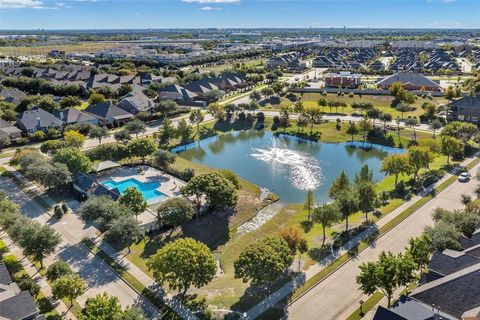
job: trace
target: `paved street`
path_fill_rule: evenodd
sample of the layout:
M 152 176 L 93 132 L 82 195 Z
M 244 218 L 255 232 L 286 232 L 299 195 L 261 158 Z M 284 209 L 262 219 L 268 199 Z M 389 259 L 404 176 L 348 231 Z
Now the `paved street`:
M 84 305 L 86 298 L 94 296 L 100 293 L 106 292 L 117 297 L 123 306 L 135 305 L 141 307 L 150 320 L 158 316 L 158 310 L 145 299 L 137 293 L 118 277 L 118 275 L 113 271 L 100 259 L 94 256 L 87 247 L 80 243 L 84 235 L 96 236 L 94 227 L 86 227 L 72 214 L 68 214 L 59 222 L 52 218 L 34 201 L 28 196 L 10 179 L 6 177 L 0 177 L 0 189 L 5 191 L 14 202 L 20 205 L 23 212 L 31 218 L 43 224 L 49 224 L 62 236 L 62 243 L 55 254 L 49 257 L 45 261 L 45 265 L 48 266 L 56 260 L 61 259 L 67 261 L 76 272 L 87 282 L 88 288 L 85 294 L 77 299 L 80 305 Z M 83 230 L 83 232 L 75 232 L 78 230 Z
M 358 302 L 367 298 L 358 289 L 355 279 L 359 272 L 359 266 L 364 262 L 375 260 L 382 251 L 402 252 L 407 245 L 410 238 L 421 234 L 425 226 L 433 225 L 432 213 L 435 208 L 442 207 L 450 210 L 462 208 L 461 194 L 473 194 L 478 182 L 473 180 L 467 183 L 455 182 L 389 232 L 372 246 L 364 250 L 354 259 L 350 261 L 290 306 L 288 312 L 290 319 L 345 319 L 359 306 Z M 479 164 L 470 171 L 473 175 L 480 166 Z

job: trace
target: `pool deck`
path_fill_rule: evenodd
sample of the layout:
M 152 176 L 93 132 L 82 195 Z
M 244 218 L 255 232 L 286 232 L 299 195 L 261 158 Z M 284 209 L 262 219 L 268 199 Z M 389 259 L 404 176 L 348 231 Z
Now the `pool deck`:
M 141 182 L 147 183 L 151 183 L 155 182 L 161 184 L 156 190 L 164 194 L 169 198 L 180 196 L 180 188 L 186 184 L 185 182 L 168 174 L 164 174 L 160 171 L 149 166 L 141 166 L 129 167 L 123 166 L 118 168 L 112 169 L 101 173 L 97 175 L 97 180 L 101 183 L 108 180 L 112 180 L 116 182 L 119 182 L 133 178 Z M 138 216 L 140 225 L 145 226 L 155 223 L 155 214 L 149 209 Z M 150 205 L 156 204 L 162 201 L 155 201 L 155 198 L 154 198 L 147 202 Z M 139 173 L 139 169 L 143 169 L 141 173 Z

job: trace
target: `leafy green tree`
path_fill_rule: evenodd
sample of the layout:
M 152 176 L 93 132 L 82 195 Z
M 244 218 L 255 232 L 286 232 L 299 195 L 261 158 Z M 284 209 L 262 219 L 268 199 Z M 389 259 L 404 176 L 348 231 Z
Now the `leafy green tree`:
M 132 134 L 134 134 L 138 139 L 138 135 L 146 132 L 147 125 L 142 121 L 138 119 L 136 119 L 128 123 L 123 128 Z
M 162 100 L 155 105 L 155 111 L 161 113 L 161 115 L 165 118 L 167 118 L 173 113 L 177 110 L 178 106 L 176 102 L 172 100 Z
M 102 143 L 102 139 L 108 138 L 109 137 L 109 133 L 107 128 L 102 126 L 95 126 L 90 129 L 88 136 L 91 139 L 98 139 L 100 145 Z
M 99 103 L 105 102 L 106 100 L 104 95 L 99 93 L 92 93 L 89 97 L 88 101 L 90 105 L 95 105 Z
M 63 108 L 69 108 L 79 106 L 82 104 L 82 100 L 79 97 L 75 96 L 65 96 L 67 97 L 63 97 L 60 101 L 60 106 Z
M 412 129 L 414 133 L 414 139 L 415 143 L 417 141 L 416 132 L 416 126 L 418 126 L 419 122 L 417 118 L 411 117 L 413 118 L 408 118 L 404 120 L 405 125 L 408 127 L 412 128 Z
M 235 277 L 243 280 L 243 282 L 251 281 L 253 285 L 262 285 L 270 283 L 278 279 L 288 267 L 292 264 L 293 260 L 292 252 L 285 240 L 279 236 L 270 236 L 258 240 L 248 246 L 240 255 L 234 263 Z
M 162 124 L 162 125 L 159 129 L 158 134 L 158 138 L 161 145 L 168 146 L 171 139 L 176 137 L 178 133 L 174 126 L 173 126 L 168 118 L 164 118 Z
M 68 146 L 76 148 L 81 148 L 85 140 L 86 139 L 84 135 L 77 131 L 73 130 L 66 130 L 63 135 L 64 139 L 64 140 Z
M 181 143 L 184 144 L 189 143 L 191 138 L 192 133 L 193 135 L 193 130 L 191 125 L 189 125 L 185 119 L 181 119 L 178 123 L 176 130 L 181 140 Z
M 411 238 L 409 241 L 409 246 L 407 249 L 417 266 L 417 268 L 420 272 L 420 277 L 422 274 L 424 269 L 428 264 L 430 260 L 430 253 L 431 241 L 429 237 L 425 234 L 424 234 L 416 238 Z
M 60 190 L 72 181 L 72 175 L 68 168 L 65 164 L 59 162 L 49 163 L 45 162 L 41 162 L 34 165 L 30 165 L 25 172 L 28 177 L 36 181 L 48 189 L 49 188 L 53 188 L 57 191 Z
M 336 198 L 338 193 L 342 191 L 348 190 L 350 187 L 350 182 L 348 177 L 344 171 L 342 170 L 340 174 L 332 184 L 329 190 L 329 196 L 334 199 Z
M 129 307 L 119 316 L 113 319 L 116 320 L 144 320 L 146 319 L 142 311 L 142 310 L 137 307 Z
M 23 251 L 24 255 L 31 257 L 35 261 L 40 262 L 40 268 L 43 268 L 43 261 L 45 257 L 53 253 L 61 241 L 61 237 L 53 228 L 48 225 L 41 225 L 35 222 L 34 223 L 28 224 L 22 232 L 21 238 L 19 240 L 19 244 Z
M 471 123 L 461 122 L 457 121 L 453 121 L 446 125 L 442 130 L 441 135 L 444 136 L 450 136 L 461 140 L 465 144 L 469 142 L 478 132 L 477 126 Z
M 154 166 L 160 168 L 165 174 L 167 171 L 169 166 L 174 163 L 176 159 L 176 155 L 168 151 L 159 149 L 161 150 L 154 151 L 152 158 L 152 163 Z
M 71 173 L 74 174 L 77 172 L 87 173 L 92 170 L 92 164 L 90 160 L 80 149 L 74 148 L 68 147 L 70 148 L 64 148 L 57 151 L 53 158 L 54 162 L 62 163 L 66 165 Z
M 395 175 L 395 187 L 397 186 L 398 178 L 399 174 L 408 173 L 410 169 L 408 158 L 406 155 L 398 154 L 389 155 L 382 160 L 382 164 L 381 171 L 389 175 Z
M 107 196 L 94 196 L 89 198 L 84 202 L 81 205 L 77 212 L 80 216 L 83 221 L 96 221 L 99 225 L 100 230 L 106 230 L 112 221 L 123 215 L 129 215 L 133 216 L 133 212 L 128 208 L 115 201 Z
M 99 294 L 92 298 L 87 298 L 85 305 L 80 314 L 78 318 L 80 320 L 105 320 L 120 319 L 122 312 L 121 306 L 117 297 L 110 296 L 105 292 L 103 294 Z
M 354 135 L 358 134 L 359 131 L 355 123 L 355 122 L 352 121 L 347 129 L 346 133 L 351 135 L 351 141 L 353 144 L 354 136 Z
M 80 296 L 86 291 L 86 284 L 78 275 L 74 274 L 69 274 L 61 277 L 56 280 L 52 283 L 52 294 L 55 298 L 60 299 L 66 298 L 70 301 L 70 306 L 73 306 L 73 301 Z
M 442 129 L 442 124 L 439 120 L 435 119 L 437 120 L 433 120 L 430 125 L 430 128 L 433 132 L 433 139 L 435 139 L 435 137 L 436 131 L 440 129 L 441 127 Z
M 209 113 L 218 121 L 223 121 L 223 120 L 225 117 L 225 110 L 223 106 L 219 104 L 215 103 L 208 105 L 208 113 Z
M 400 112 L 401 114 L 401 118 L 403 121 L 404 117 L 404 113 L 407 112 L 411 111 L 411 107 L 409 105 L 405 104 L 399 104 L 396 106 L 396 110 Z
M 119 142 L 124 143 L 124 144 L 129 142 L 131 139 L 131 135 L 130 131 L 123 129 L 114 134 L 114 139 Z
M 11 142 L 10 138 L 6 135 L 0 135 L 0 153 L 2 153 L 3 149 L 8 146 Z
M 304 114 L 308 120 L 308 121 L 310 125 L 310 133 L 312 133 L 314 124 L 315 125 L 321 123 L 322 118 L 322 114 L 321 109 L 317 106 L 308 106 L 304 108 Z
M 145 162 L 145 158 L 150 155 L 154 153 L 157 149 L 157 147 L 153 139 L 145 137 L 141 138 L 135 139 L 130 142 L 129 141 L 128 147 L 129 151 L 132 156 L 137 156 L 142 158 L 142 162 Z
M 325 245 L 326 237 L 326 228 L 331 226 L 342 218 L 341 217 L 339 210 L 333 202 L 328 204 L 324 204 L 315 208 L 313 212 L 313 221 L 322 225 L 323 235 L 322 246 Z
M 444 221 L 439 221 L 432 227 L 428 226 L 425 230 L 426 235 L 431 239 L 431 245 L 433 249 L 441 252 L 447 249 L 457 250 L 461 250 L 461 246 L 458 239 L 462 236 L 461 232 L 457 230 L 455 226 Z
M 450 225 L 452 225 L 467 238 L 471 238 L 477 228 L 477 226 L 480 222 L 480 215 L 477 213 L 470 210 L 455 210 L 451 211 L 440 208 L 434 209 L 433 218 L 436 221 L 442 221 Z
M 158 252 L 148 260 L 147 265 L 150 271 L 152 271 L 154 279 L 161 285 L 168 284 L 169 288 L 173 290 L 178 290 L 185 294 L 190 287 L 193 286 L 198 288 L 210 282 L 215 274 L 216 270 L 216 264 L 212 253 L 206 245 L 200 242 L 190 238 L 181 238 L 167 244 L 157 251 Z
M 310 217 L 312 209 L 315 207 L 316 203 L 314 195 L 312 190 L 308 190 L 304 201 L 303 208 L 308 211 L 307 217 L 307 221 L 310 222 Z
M 68 263 L 63 260 L 58 260 L 49 266 L 46 272 L 46 277 L 49 281 L 53 281 L 63 276 L 69 275 L 74 273 L 72 269 L 70 267 Z
M 407 154 L 408 161 L 409 165 L 412 169 L 414 175 L 413 179 L 414 181 L 417 179 L 419 170 L 423 168 L 428 169 L 433 160 L 433 154 L 428 148 L 420 146 L 413 146 L 408 149 Z
M 118 200 L 120 204 L 121 204 L 129 208 L 135 215 L 138 221 L 138 215 L 145 211 L 148 205 L 146 200 L 144 198 L 142 193 L 134 187 L 128 187 L 120 197 Z
M 163 224 L 173 226 L 172 234 L 175 228 L 189 221 L 193 216 L 194 211 L 192 206 L 190 202 L 186 199 L 180 197 L 176 197 L 167 200 L 161 203 L 157 209 L 157 221 L 159 226 Z
M 118 89 L 117 93 L 118 97 L 122 97 L 126 95 L 131 92 L 132 92 L 133 89 L 131 85 L 129 84 L 122 84 Z
M 131 251 L 131 245 L 137 242 L 141 237 L 141 231 L 137 221 L 131 216 L 126 215 L 122 215 L 112 221 L 109 227 L 108 234 L 107 233 L 108 238 L 114 241 L 114 243 L 119 243 L 126 246 L 129 254 Z
M 447 156 L 447 164 L 449 164 L 450 158 L 453 155 L 461 154 L 463 152 L 464 146 L 461 140 L 455 138 L 450 136 L 442 136 L 441 141 L 441 150 L 443 154 Z
M 352 193 L 350 189 L 340 191 L 336 194 L 335 203 L 339 210 L 345 220 L 346 227 L 346 231 L 348 231 L 348 220 L 349 216 L 356 212 L 358 210 L 359 202 L 358 198 L 356 194 Z
M 200 125 L 203 121 L 204 120 L 204 116 L 201 110 L 199 109 L 192 109 L 190 113 L 189 118 L 190 122 L 196 125 L 197 127 L 197 135 L 200 131 Z
M 362 180 L 355 184 L 355 190 L 357 194 L 358 198 L 358 207 L 365 215 L 365 221 L 368 222 L 368 213 L 374 209 L 377 199 L 377 195 L 374 183 L 372 182 Z
M 239 190 L 242 188 L 240 180 L 237 174 L 236 174 L 232 171 L 228 169 L 218 169 L 214 171 L 218 173 L 219 173 L 234 185 L 235 189 Z

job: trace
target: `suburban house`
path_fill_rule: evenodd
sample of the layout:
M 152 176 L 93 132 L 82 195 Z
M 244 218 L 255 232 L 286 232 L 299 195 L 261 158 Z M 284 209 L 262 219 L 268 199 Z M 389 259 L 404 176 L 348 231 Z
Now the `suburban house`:
M 99 125 L 112 125 L 117 126 L 122 125 L 135 117 L 133 114 L 115 105 L 110 101 L 99 103 L 94 105 L 90 105 L 83 111 L 99 119 Z
M 472 320 L 480 318 L 480 262 L 480 229 L 477 229 L 471 238 L 461 238 L 459 242 L 463 250 L 459 251 L 446 249 L 442 252 L 434 252 L 428 266 L 428 271 L 420 281 L 419 286 L 407 297 L 403 296 L 388 309 L 381 306 L 379 306 L 373 320 L 400 319 L 414 320 L 421 319 L 457 319 Z
M 37 131 L 47 131 L 52 128 L 55 129 L 59 129 L 63 126 L 63 122 L 56 117 L 52 114 L 40 108 L 36 107 L 34 108 L 23 112 L 18 116 L 17 121 L 17 126 L 21 129 L 27 134 L 31 134 Z
M 93 125 L 98 125 L 99 119 L 85 112 L 79 110 L 75 108 L 71 107 L 66 109 L 60 110 L 53 110 L 53 115 L 59 119 L 65 125 L 80 124 L 85 123 L 89 123 Z
M 473 123 L 478 124 L 480 123 L 480 96 L 465 96 L 459 99 L 454 101 L 449 104 L 449 113 L 448 115 L 449 119 L 454 120 L 464 121 Z
M 419 73 L 411 72 L 399 72 L 397 73 L 382 79 L 376 83 L 377 87 L 383 89 L 387 90 L 392 84 L 396 82 L 400 82 L 405 90 L 413 91 L 416 90 L 421 90 L 438 92 L 442 91 L 440 84 L 430 79 Z
M 147 96 L 143 92 L 139 92 L 133 93 L 131 92 L 124 97 L 117 105 L 119 107 L 135 115 L 141 112 L 146 112 L 151 113 L 154 107 L 154 101 Z
M 31 295 L 28 291 L 22 291 L 16 283 L 12 280 L 7 268 L 6 268 L 5 264 L 0 264 L 0 319 L 25 320 L 44 319 L 44 317 L 40 316 L 34 301 Z
M 384 63 L 382 61 L 378 60 L 369 65 L 369 67 L 372 71 L 381 72 L 385 71 L 386 67 Z
M 342 72 L 338 73 L 330 73 L 326 74 L 325 79 L 325 86 L 330 87 L 354 88 L 357 88 L 361 83 L 361 74 L 353 74 L 349 72 Z
M 0 87 L 0 100 L 3 101 L 14 104 L 16 106 L 18 106 L 22 100 L 26 95 L 27 94 L 18 89 L 14 88 L 10 88 Z
M 180 104 L 190 105 L 195 103 L 198 95 L 185 88 L 181 86 L 176 84 L 171 85 L 166 87 L 162 89 L 159 93 L 158 98 L 161 100 L 171 100 L 175 101 Z
M 22 131 L 8 122 L 2 119 L 0 119 L 0 136 L 6 136 L 12 141 L 14 141 L 22 137 Z
M 113 200 L 117 200 L 120 196 L 120 191 L 117 189 L 109 189 L 97 181 L 95 175 L 91 174 L 87 175 L 80 172 L 76 172 L 72 183 L 74 191 L 78 196 L 80 200 L 85 200 L 93 196 L 102 196 L 102 195 L 111 197 Z

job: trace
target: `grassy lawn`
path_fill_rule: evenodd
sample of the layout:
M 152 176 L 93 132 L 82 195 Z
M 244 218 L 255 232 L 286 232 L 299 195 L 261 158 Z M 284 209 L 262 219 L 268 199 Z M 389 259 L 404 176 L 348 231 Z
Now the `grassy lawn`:
M 296 95 L 303 98 L 305 106 L 317 106 L 317 99 L 324 98 L 328 101 L 337 101 L 347 103 L 347 108 L 338 108 L 338 112 L 344 114 L 351 114 L 355 112 L 361 112 L 358 110 L 354 110 L 350 104 L 363 102 L 364 103 L 372 103 L 374 107 L 386 113 L 390 113 L 394 118 L 403 116 L 396 109 L 392 107 L 393 97 L 391 96 L 385 96 L 363 95 L 362 96 L 354 95 L 354 97 L 349 97 L 348 94 L 343 96 L 338 96 L 335 94 L 328 94 L 324 97 L 319 93 L 305 93 Z M 419 97 L 412 106 L 416 108 L 414 111 L 404 113 L 403 117 L 414 116 L 418 117 L 424 112 L 421 106 L 424 102 L 433 102 L 439 106 L 447 103 L 448 101 L 443 98 L 433 98 L 433 100 Z M 289 100 L 282 97 L 282 101 L 280 105 L 274 105 L 271 107 L 278 108 L 284 105 L 288 106 L 294 103 Z M 326 107 L 324 109 L 325 113 L 330 113 L 330 108 Z M 336 112 L 336 108 L 332 108 L 331 112 Z

